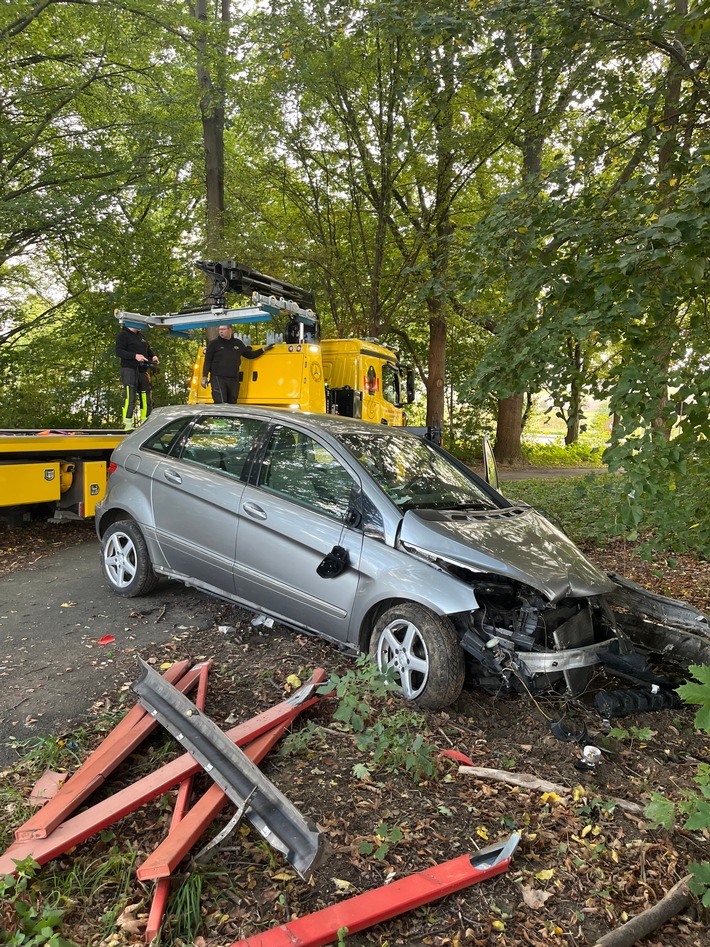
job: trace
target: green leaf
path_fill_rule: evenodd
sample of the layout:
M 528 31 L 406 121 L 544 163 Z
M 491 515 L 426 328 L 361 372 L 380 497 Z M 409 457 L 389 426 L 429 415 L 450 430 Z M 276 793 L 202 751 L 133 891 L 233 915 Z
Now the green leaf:
M 684 827 L 689 830 L 694 831 L 710 828 L 710 802 L 699 797 L 693 801 L 694 813 L 686 820 Z
M 361 763 L 356 763 L 352 769 L 353 775 L 357 778 L 361 780 L 366 780 L 371 777 L 371 773 L 367 766 Z
M 673 803 L 659 794 L 654 793 L 650 802 L 645 808 L 644 813 L 654 827 L 660 825 L 668 829 L 673 827 L 675 819 L 675 808 Z

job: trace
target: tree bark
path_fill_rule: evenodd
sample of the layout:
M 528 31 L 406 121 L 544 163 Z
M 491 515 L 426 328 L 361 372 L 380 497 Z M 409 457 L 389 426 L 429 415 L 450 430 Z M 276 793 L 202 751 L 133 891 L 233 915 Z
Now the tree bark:
M 675 59 L 670 59 L 667 71 L 663 113 L 664 139 L 659 152 L 658 165 L 661 203 L 670 209 L 673 203 L 673 190 L 668 179 L 673 172 L 673 165 L 677 158 L 679 146 L 678 131 L 681 103 L 683 69 Z M 667 379 L 672 358 L 672 335 L 675 329 L 675 322 L 679 317 L 676 310 L 668 310 L 659 300 L 659 331 L 656 350 L 653 359 L 659 378 Z M 666 440 L 671 440 L 672 422 L 666 417 L 669 400 L 668 384 L 664 384 L 657 398 L 656 415 L 651 424 L 653 429 L 662 433 Z M 688 12 L 688 0 L 675 0 L 675 12 L 678 17 L 686 17 Z M 674 38 L 674 44 L 682 45 L 684 30 L 680 29 Z
M 662 899 L 654 905 L 630 920 L 620 927 L 608 933 L 596 942 L 595 947 L 631 947 L 643 938 L 654 932 L 670 919 L 685 910 L 690 902 L 691 898 L 688 888 L 688 882 L 692 876 L 687 875 L 674 885 Z
M 426 422 L 428 427 L 443 427 L 445 404 L 445 368 L 447 324 L 442 301 L 437 298 L 432 298 L 427 301 L 430 314 L 429 327 L 430 334 L 428 364 L 427 387 L 427 407 Z
M 574 373 L 570 385 L 570 401 L 569 410 L 566 421 L 567 429 L 564 443 L 568 446 L 578 441 L 580 429 L 580 419 L 582 408 L 582 387 L 580 379 L 584 368 L 584 360 L 582 356 L 581 346 L 579 342 L 570 340 L 569 356 L 574 366 Z
M 225 84 L 226 70 L 223 62 L 226 51 L 221 40 L 217 45 L 217 50 L 210 48 L 208 29 L 208 0 L 196 0 L 194 14 L 202 26 L 197 41 L 197 67 L 198 81 L 201 93 L 200 106 L 203 131 L 203 140 L 205 167 L 206 204 L 205 227 L 205 248 L 207 260 L 218 261 L 223 255 L 225 199 L 224 189 L 225 173 L 224 138 L 226 88 Z M 230 6 L 228 0 L 215 0 L 221 4 L 220 18 L 223 29 L 228 30 L 230 21 Z M 208 328 L 205 333 L 208 341 L 217 337 L 217 328 Z M 212 289 L 211 277 L 207 276 L 205 294 L 209 295 Z M 209 60 L 217 64 L 210 69 Z
M 515 394 L 507 398 L 499 400 L 494 454 L 498 463 L 513 466 L 524 464 L 521 446 L 523 399 L 523 394 Z

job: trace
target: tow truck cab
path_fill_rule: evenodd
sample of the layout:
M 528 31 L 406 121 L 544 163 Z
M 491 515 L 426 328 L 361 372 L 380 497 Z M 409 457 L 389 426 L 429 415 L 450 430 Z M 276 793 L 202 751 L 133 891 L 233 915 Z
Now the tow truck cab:
M 401 368 L 394 353 L 386 347 L 374 341 L 354 339 L 291 342 L 270 340 L 275 342 L 274 348 L 257 360 L 242 360 L 238 403 L 321 413 L 333 413 L 379 423 L 401 426 L 407 423 L 403 405 L 413 400 L 413 376 Z M 206 346 L 201 345 L 194 362 L 188 404 L 212 403 L 211 389 L 201 387 Z M 242 339 L 249 344 L 249 337 L 242 335 Z

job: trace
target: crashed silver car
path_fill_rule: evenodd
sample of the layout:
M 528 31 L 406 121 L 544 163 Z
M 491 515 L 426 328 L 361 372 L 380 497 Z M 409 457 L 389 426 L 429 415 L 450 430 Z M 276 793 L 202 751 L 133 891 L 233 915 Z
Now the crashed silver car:
M 311 415 L 228 405 L 160 408 L 113 452 L 107 495 L 97 508 L 96 521 L 104 577 L 115 592 L 129 597 L 148 594 L 164 575 L 355 651 L 368 652 L 399 684 L 404 697 L 432 709 L 446 707 L 460 695 L 467 668 L 482 685 L 536 691 L 555 686 L 575 695 L 585 688 L 595 666 L 601 663 L 624 678 L 650 679 L 631 640 L 662 629 L 662 647 L 672 646 L 672 636 L 695 636 L 702 649 L 708 619 L 687 606 L 654 595 L 597 569 L 561 531 L 529 505 L 510 501 L 440 447 L 409 431 L 326 415 Z

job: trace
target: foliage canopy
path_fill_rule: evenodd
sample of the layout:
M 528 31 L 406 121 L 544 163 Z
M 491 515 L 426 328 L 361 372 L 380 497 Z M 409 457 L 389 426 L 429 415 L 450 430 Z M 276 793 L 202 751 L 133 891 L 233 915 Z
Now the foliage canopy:
M 117 416 L 112 310 L 168 311 L 203 294 L 190 266 L 207 251 L 204 116 L 223 107 L 224 186 L 223 241 L 229 256 L 314 289 L 329 333 L 379 335 L 413 359 L 427 397 L 427 420 L 443 420 L 449 442 L 463 449 L 509 397 L 545 391 L 574 441 L 584 424 L 584 398 L 606 399 L 615 422 L 604 460 L 624 477 L 616 509 L 621 529 L 669 535 L 694 532 L 697 550 L 709 552 L 703 520 L 710 456 L 707 252 L 710 222 L 710 146 L 707 135 L 710 18 L 702 2 L 531 0 L 525 3 L 401 0 L 256 4 L 248 10 L 204 2 L 196 18 L 188 5 L 163 0 L 90 4 L 59 1 L 3 7 L 0 130 L 0 363 L 12 382 L 0 396 L 4 427 L 110 425 Z M 160 340 L 165 372 L 156 401 L 183 399 L 190 349 Z M 703 491 L 693 498 L 683 486 L 690 474 Z

